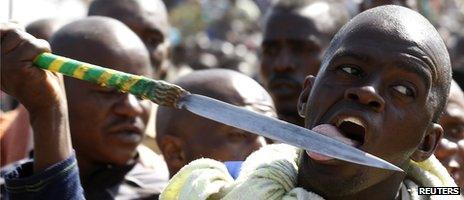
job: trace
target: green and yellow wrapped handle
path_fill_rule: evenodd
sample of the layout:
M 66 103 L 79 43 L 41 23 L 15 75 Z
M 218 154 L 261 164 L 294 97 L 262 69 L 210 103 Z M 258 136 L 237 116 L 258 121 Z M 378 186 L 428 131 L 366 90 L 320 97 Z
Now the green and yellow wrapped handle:
M 188 93 L 186 90 L 176 85 L 163 81 L 155 80 L 145 77 L 122 72 L 95 65 L 48 53 L 43 53 L 35 58 L 34 63 L 37 67 L 47 70 L 59 73 L 78 79 L 98 84 L 105 87 L 112 87 L 124 92 L 128 92 L 143 99 L 148 99 L 159 105 L 174 107 L 177 107 L 177 102 L 181 96 Z

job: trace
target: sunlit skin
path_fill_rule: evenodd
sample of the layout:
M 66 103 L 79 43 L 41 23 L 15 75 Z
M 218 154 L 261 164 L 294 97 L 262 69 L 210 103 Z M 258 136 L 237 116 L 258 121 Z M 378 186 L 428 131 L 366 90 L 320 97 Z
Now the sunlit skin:
M 397 5 L 407 7 L 412 9 L 417 10 L 416 0 L 415 2 L 415 0 L 363 0 L 361 4 L 360 2 L 360 9 L 361 11 L 368 10 L 368 9 L 384 5 Z
M 444 130 L 444 135 L 439 144 L 435 154 L 447 169 L 458 185 L 462 188 L 464 188 L 464 93 L 453 80 L 450 91 L 448 102 L 443 114 L 440 119 L 440 124 Z
M 122 22 L 126 25 L 140 37 L 148 50 L 152 66 L 155 69 L 154 78 L 164 78 L 166 74 L 167 66 L 166 60 L 168 56 L 169 45 L 168 38 L 169 25 L 166 7 L 161 0 L 96 0 L 91 3 L 88 15 L 99 15 L 114 18 Z
M 172 176 L 182 167 L 192 161 L 203 157 L 210 158 L 220 161 L 241 161 L 254 151 L 266 144 L 263 137 L 242 130 L 218 123 L 208 119 L 195 115 L 186 111 L 160 107 L 157 114 L 157 142 L 162 152 Z M 214 98 L 260 113 L 270 116 L 276 117 L 275 110 L 272 100 L 268 93 L 256 82 L 250 78 L 242 74 L 230 70 L 220 69 L 213 69 L 209 70 L 200 70 L 179 78 L 176 83 L 190 92 L 207 96 Z
M 323 1 L 316 1 L 316 2 L 297 9 L 291 10 L 276 8 L 272 8 L 266 16 L 263 37 L 263 41 L 261 47 L 261 65 L 260 72 L 262 82 L 271 94 L 276 105 L 279 117 L 284 120 L 302 126 L 304 125 L 304 120 L 298 114 L 296 106 L 299 94 L 300 94 L 304 80 L 307 75 L 314 75 L 318 72 L 323 52 L 326 48 L 334 34 L 338 31 L 339 26 L 336 24 L 341 16 L 335 16 L 330 13 L 330 9 L 331 4 Z M 339 13 L 343 13 L 342 9 Z
M 141 100 L 130 94 L 124 94 L 112 89 L 105 88 L 97 85 L 70 78 L 65 78 L 65 85 L 68 102 L 70 127 L 73 145 L 78 159 L 81 177 L 85 183 L 85 176 L 100 165 L 110 164 L 119 166 L 123 166 L 131 163 L 136 155 L 136 147 L 141 143 L 149 115 L 150 103 L 146 100 Z M 105 17 L 90 17 L 72 23 L 59 30 L 51 40 L 51 46 L 54 53 L 82 61 L 138 75 L 148 76 L 152 75 L 148 54 L 139 38 L 128 28 L 123 24 L 113 19 Z
M 341 29 L 328 49 L 321 66 L 321 70 L 317 76 L 310 76 L 306 79 L 299 103 L 299 112 L 305 116 L 305 127 L 311 129 L 320 124 L 333 124 L 335 119 L 346 116 L 356 117 L 366 125 L 361 139 L 353 139 L 360 143 L 357 148 L 377 156 L 405 170 L 409 167 L 409 160 L 422 161 L 432 155 L 443 132 L 441 126 L 436 123 L 446 100 L 450 82 L 450 70 L 449 55 L 443 42 L 436 30 L 425 18 L 411 10 L 396 6 L 384 6 L 372 9 L 357 16 Z M 304 152 L 300 158 L 298 181 L 299 186 L 317 193 L 328 199 L 395 199 L 404 178 L 404 174 L 357 165 L 337 160 L 317 161 Z

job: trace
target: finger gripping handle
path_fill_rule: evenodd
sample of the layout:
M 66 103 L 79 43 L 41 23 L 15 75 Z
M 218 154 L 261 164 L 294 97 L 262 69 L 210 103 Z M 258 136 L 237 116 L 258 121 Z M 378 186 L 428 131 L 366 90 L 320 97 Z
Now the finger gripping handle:
M 181 96 L 187 93 L 184 89 L 176 85 L 163 81 L 150 79 L 145 77 L 122 72 L 79 61 L 49 53 L 42 53 L 34 60 L 34 64 L 38 67 L 47 70 L 58 73 L 78 79 L 98 84 L 105 87 L 112 87 L 124 92 L 128 92 L 143 99 L 148 99 L 157 104 L 165 106 L 176 107 L 177 102 Z

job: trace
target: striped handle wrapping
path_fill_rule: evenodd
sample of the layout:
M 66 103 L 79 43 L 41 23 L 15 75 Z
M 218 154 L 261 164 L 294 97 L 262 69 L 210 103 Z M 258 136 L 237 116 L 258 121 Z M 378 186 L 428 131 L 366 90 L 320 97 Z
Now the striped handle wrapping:
M 59 73 L 82 80 L 98 84 L 105 87 L 112 87 L 124 92 L 128 92 L 143 99 L 148 99 L 157 104 L 165 106 L 175 107 L 180 96 L 189 92 L 176 85 L 162 81 L 150 79 L 142 76 L 134 75 L 106 68 L 78 61 L 49 53 L 42 53 L 34 60 L 34 64 L 40 68 Z

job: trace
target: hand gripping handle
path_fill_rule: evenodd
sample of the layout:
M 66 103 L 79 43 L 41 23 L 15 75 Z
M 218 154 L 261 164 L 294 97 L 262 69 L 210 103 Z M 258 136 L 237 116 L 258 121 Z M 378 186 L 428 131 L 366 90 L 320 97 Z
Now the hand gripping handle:
M 163 81 L 150 79 L 145 77 L 126 73 L 98 66 L 59 56 L 49 53 L 43 53 L 34 59 L 34 63 L 37 67 L 54 72 L 60 73 L 78 79 L 98 84 L 105 87 L 112 87 L 124 92 L 128 92 L 143 99 L 148 99 L 159 105 L 165 106 L 176 107 L 177 102 L 181 96 L 188 93 L 186 90 L 176 85 Z

